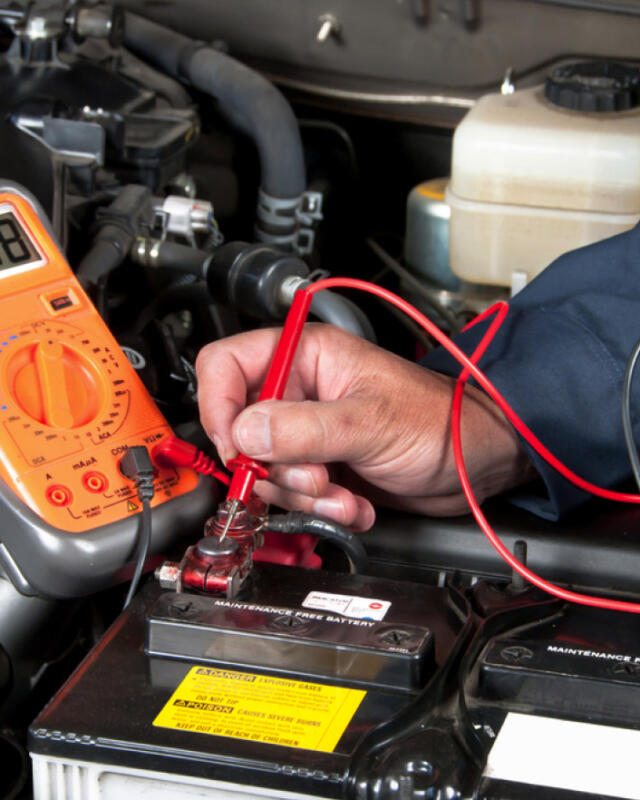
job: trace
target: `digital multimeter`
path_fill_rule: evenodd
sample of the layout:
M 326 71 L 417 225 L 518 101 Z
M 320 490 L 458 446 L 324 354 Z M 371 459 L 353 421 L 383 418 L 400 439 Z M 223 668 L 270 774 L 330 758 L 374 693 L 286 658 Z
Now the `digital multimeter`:
M 6 486 L 0 485 L 0 567 L 20 590 L 69 597 L 100 588 L 111 580 L 131 557 L 140 506 L 133 484 L 119 470 L 119 460 L 129 446 L 143 444 L 150 447 L 173 433 L 54 243 L 36 201 L 19 186 L 0 184 L 0 475 Z M 154 545 L 166 543 L 172 526 L 184 526 L 186 517 L 206 513 L 207 499 L 192 496 L 204 493 L 194 472 L 158 466 L 153 502 Z M 39 559 L 44 561 L 44 570 L 36 567 Z

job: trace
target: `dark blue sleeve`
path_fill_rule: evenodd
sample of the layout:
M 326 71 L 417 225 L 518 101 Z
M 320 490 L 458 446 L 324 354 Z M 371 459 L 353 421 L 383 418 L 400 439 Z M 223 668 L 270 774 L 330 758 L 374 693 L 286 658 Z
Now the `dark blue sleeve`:
M 621 393 L 626 361 L 640 335 L 640 225 L 630 231 L 559 257 L 509 303 L 509 314 L 479 365 L 537 437 L 561 460 L 582 477 L 598 485 L 612 487 L 629 478 L 631 472 L 624 442 L 621 419 Z M 545 518 L 555 519 L 585 501 L 588 496 L 563 479 L 526 445 L 531 460 L 543 479 L 546 492 L 521 491 L 514 501 Z M 460 367 L 441 347 L 429 354 L 422 363 L 431 369 L 457 376 Z M 488 325 L 483 323 L 456 337 L 457 344 L 467 353 L 472 352 Z

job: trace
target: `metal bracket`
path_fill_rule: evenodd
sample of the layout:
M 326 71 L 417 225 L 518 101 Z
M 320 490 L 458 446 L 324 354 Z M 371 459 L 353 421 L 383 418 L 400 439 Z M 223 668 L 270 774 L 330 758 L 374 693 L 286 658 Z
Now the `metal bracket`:
M 315 231 L 310 228 L 300 228 L 296 233 L 296 237 L 294 243 L 293 248 L 297 255 L 303 256 L 311 254 L 313 251 L 315 243 Z
M 463 27 L 468 30 L 475 30 L 479 27 L 480 21 L 479 0 L 439 0 L 439 11 L 453 18 Z
M 312 191 L 305 191 L 300 197 L 291 199 L 282 199 L 271 197 L 260 189 L 258 203 L 258 222 L 257 235 L 260 240 L 280 247 L 293 249 L 298 255 L 307 255 L 313 251 L 315 240 L 314 226 L 323 218 L 322 212 L 323 193 Z M 260 223 L 270 228 L 270 232 L 263 229 Z M 285 229 L 285 233 L 277 233 L 278 228 Z
M 323 196 L 321 192 L 311 191 L 307 190 L 302 195 L 295 215 L 297 220 L 303 225 L 307 227 L 312 227 L 314 222 L 318 222 L 322 220 L 323 216 L 322 212 Z

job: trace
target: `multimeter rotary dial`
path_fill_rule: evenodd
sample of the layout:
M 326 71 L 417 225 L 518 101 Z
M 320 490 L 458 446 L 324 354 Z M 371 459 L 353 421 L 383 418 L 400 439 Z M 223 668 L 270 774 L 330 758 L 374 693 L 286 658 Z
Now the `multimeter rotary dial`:
M 57 341 L 44 339 L 21 349 L 12 357 L 9 369 L 13 371 L 12 394 L 19 408 L 34 420 L 51 427 L 71 429 L 85 425 L 95 419 L 104 403 L 104 389 L 93 365 L 80 353 Z
M 15 337 L 6 337 L 13 343 L 2 351 L 7 358 L 5 373 L 6 389 L 13 406 L 11 410 L 35 423 L 50 428 L 69 430 L 88 427 L 88 434 L 102 440 L 111 436 L 124 420 L 128 404 L 126 373 L 122 368 L 122 354 L 97 341 L 76 327 L 62 322 L 39 321 L 23 327 Z

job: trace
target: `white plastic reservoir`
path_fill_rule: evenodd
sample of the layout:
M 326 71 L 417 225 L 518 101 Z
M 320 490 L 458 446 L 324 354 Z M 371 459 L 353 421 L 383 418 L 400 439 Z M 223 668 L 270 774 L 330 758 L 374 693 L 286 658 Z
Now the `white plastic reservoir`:
M 585 102 L 566 93 L 559 98 L 574 109 L 557 106 L 545 97 L 544 86 L 514 92 L 510 95 L 494 94 L 482 97 L 462 121 L 454 135 L 451 179 L 445 197 L 451 209 L 450 228 L 450 254 L 452 271 L 467 281 L 511 287 L 514 273 L 525 273 L 529 281 L 561 253 L 632 228 L 640 218 L 640 106 L 617 111 L 607 110 L 614 105 L 635 105 L 635 95 L 606 101 L 602 111 L 582 111 Z M 595 106 L 590 79 L 585 79 L 588 107 Z M 607 88 L 602 77 L 595 81 L 595 89 Z

